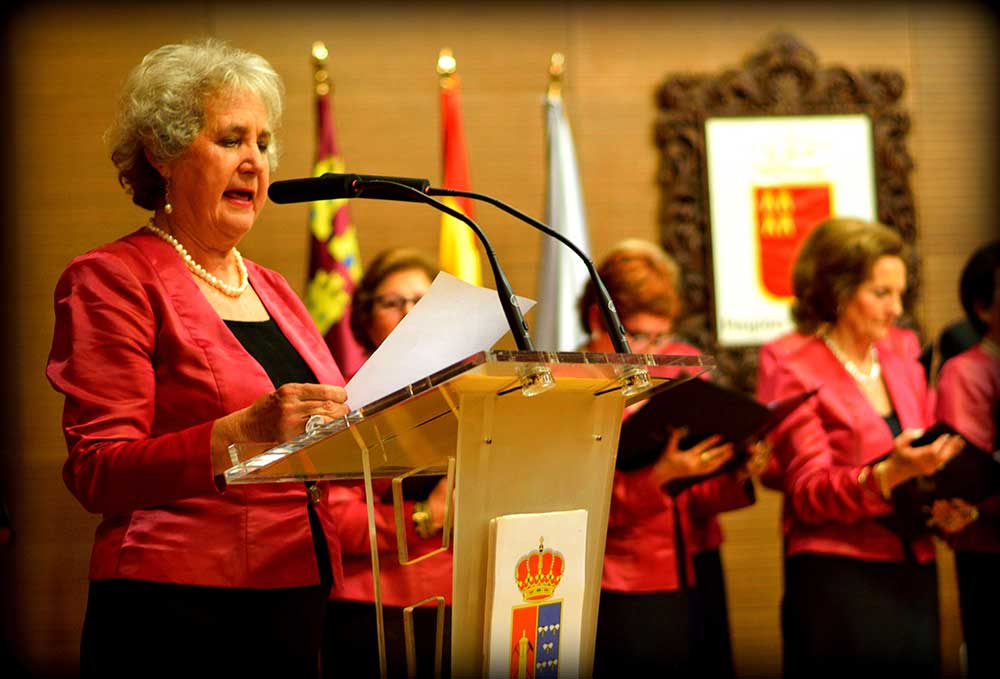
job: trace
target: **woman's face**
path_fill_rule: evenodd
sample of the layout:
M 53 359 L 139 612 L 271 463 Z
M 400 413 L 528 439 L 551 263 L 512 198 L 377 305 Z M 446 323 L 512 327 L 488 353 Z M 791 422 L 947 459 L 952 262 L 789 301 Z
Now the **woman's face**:
M 178 225 L 206 247 L 228 248 L 240 240 L 250 229 L 264 205 L 269 178 L 269 162 L 266 150 L 272 138 L 266 108 L 258 95 L 248 92 L 233 91 L 220 93 L 206 103 L 203 130 L 181 157 L 158 168 L 168 181 L 168 198 L 173 207 L 170 223 Z
M 845 303 L 836 324 L 840 328 L 846 331 L 859 343 L 872 343 L 885 337 L 890 328 L 902 312 L 902 296 L 906 288 L 906 267 L 901 258 L 893 256 L 883 256 L 875 261 L 870 277 L 860 285 Z
M 639 312 L 621 318 L 632 353 L 656 353 L 662 346 L 670 341 L 672 336 L 672 320 L 661 316 L 645 312 Z M 599 328 L 592 338 L 588 349 L 595 352 L 611 353 L 615 351 L 610 338 L 598 316 L 594 306 L 591 318 L 591 328 Z
M 426 292 L 431 285 L 431 281 L 422 269 L 405 269 L 390 274 L 376 287 L 374 294 L 371 321 L 368 333 L 373 345 L 377 348 Z

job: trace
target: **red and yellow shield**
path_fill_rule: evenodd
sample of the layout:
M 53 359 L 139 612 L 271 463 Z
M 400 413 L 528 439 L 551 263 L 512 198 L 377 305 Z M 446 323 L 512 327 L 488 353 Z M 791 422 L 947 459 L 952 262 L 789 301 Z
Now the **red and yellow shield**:
M 801 243 L 816 224 L 831 215 L 832 195 L 832 185 L 828 184 L 754 186 L 754 198 L 761 284 L 766 293 L 777 298 L 788 298 L 793 296 L 791 274 L 793 265 Z

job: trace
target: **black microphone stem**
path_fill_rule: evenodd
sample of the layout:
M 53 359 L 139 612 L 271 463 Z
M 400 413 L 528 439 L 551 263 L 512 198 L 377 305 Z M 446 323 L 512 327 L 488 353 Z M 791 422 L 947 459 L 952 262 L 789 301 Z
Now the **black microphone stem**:
M 590 257 L 568 238 L 541 222 L 493 197 L 473 192 L 443 188 L 429 187 L 426 194 L 470 198 L 486 202 L 531 225 L 564 244 L 582 259 L 594 284 L 596 296 L 600 301 L 598 306 L 616 353 L 632 353 L 623 325 L 620 320 L 613 302 Z
M 528 328 L 509 282 L 502 270 L 491 244 L 483 231 L 473 220 L 463 213 L 450 207 L 427 194 L 412 187 L 395 181 L 362 179 L 354 183 L 355 188 L 359 189 L 357 197 L 363 198 L 366 189 L 390 188 L 411 197 L 417 202 L 423 202 L 467 224 L 482 243 L 491 267 L 499 298 L 517 347 L 521 351 L 535 351 L 532 341 L 528 333 Z

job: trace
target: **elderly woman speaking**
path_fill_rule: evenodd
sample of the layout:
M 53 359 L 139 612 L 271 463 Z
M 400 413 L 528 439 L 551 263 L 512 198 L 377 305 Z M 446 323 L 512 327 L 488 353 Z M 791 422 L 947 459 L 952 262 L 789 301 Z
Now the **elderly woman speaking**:
M 337 417 L 346 413 L 342 376 L 303 305 L 280 275 L 243 259 L 236 248 L 263 208 L 282 110 L 282 81 L 265 59 L 215 41 L 165 46 L 150 52 L 127 78 L 109 137 L 120 181 L 137 205 L 154 212 L 147 225 L 71 261 L 55 290 L 56 322 L 46 376 L 65 397 L 63 425 L 69 453 L 63 472 L 66 485 L 88 511 L 102 514 L 91 558 L 89 595 L 81 648 L 81 673 L 95 677 L 127 671 L 140 675 L 180 675 L 196 657 L 200 673 L 277 671 L 283 676 L 316 676 L 324 608 L 341 557 L 324 490 L 297 483 L 226 488 L 221 474 L 230 466 L 230 443 L 282 441 L 301 433 L 310 416 Z

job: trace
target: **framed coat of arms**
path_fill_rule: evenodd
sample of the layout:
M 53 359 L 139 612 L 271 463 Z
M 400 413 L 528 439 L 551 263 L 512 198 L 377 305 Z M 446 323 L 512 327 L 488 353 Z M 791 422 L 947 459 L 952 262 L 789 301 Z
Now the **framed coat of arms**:
M 753 393 L 758 349 L 762 343 L 791 330 L 791 268 L 802 241 L 816 224 L 831 215 L 879 221 L 897 230 L 910 246 L 917 239 L 909 177 L 913 164 L 904 144 L 910 120 L 900 104 L 905 84 L 899 72 L 882 69 L 854 72 L 842 66 L 822 66 L 815 54 L 789 34 L 775 34 L 737 68 L 728 68 L 714 74 L 679 74 L 666 77 L 657 91 L 658 112 L 654 138 L 660 157 L 657 180 L 661 191 L 659 218 L 661 243 L 676 259 L 681 269 L 680 293 L 685 311 L 677 329 L 682 336 L 716 357 L 721 382 Z M 911 314 L 919 289 L 919 262 L 911 247 L 902 325 L 916 327 Z
M 869 221 L 876 218 L 876 207 L 871 122 L 864 114 L 833 116 L 714 117 L 705 120 L 707 186 L 709 203 L 715 337 L 720 347 L 756 346 L 793 329 L 790 313 L 792 299 L 791 270 L 800 245 L 815 225 L 832 215 L 857 217 Z

